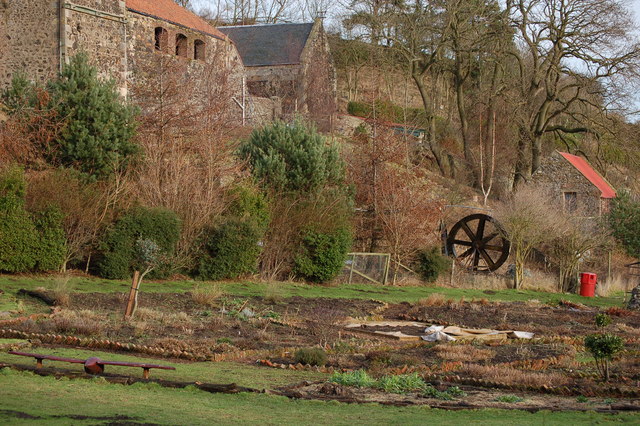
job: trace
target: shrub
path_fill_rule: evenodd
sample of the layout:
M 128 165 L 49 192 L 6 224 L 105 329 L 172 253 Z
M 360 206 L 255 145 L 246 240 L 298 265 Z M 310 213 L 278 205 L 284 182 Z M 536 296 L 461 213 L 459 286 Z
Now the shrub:
M 165 256 L 172 255 L 180 234 L 180 222 L 176 214 L 169 210 L 161 208 L 151 208 L 137 207 L 127 212 L 109 229 L 100 245 L 100 257 L 97 263 L 97 274 L 104 278 L 115 279 L 123 279 L 129 277 L 136 263 L 137 243 L 140 239 L 153 241 Z M 169 272 L 169 266 L 165 264 L 153 271 L 152 276 L 159 278 L 167 276 Z
M 347 253 L 351 245 L 351 234 L 346 228 L 336 229 L 333 233 L 321 233 L 308 230 L 302 241 L 301 253 L 296 256 L 295 261 L 294 272 L 298 275 L 310 281 L 321 283 L 329 281 L 335 277 L 340 271 L 344 265 L 344 261 Z
M 199 305 L 210 306 L 215 306 L 216 302 L 222 297 L 224 293 L 218 284 L 214 284 L 210 285 L 197 285 L 191 293 L 192 299 L 195 303 Z
M 427 282 L 434 282 L 441 274 L 449 269 L 450 263 L 449 259 L 441 254 L 439 248 L 435 247 L 429 249 L 425 249 L 419 252 L 417 256 L 417 269 L 423 279 Z
M 197 274 L 200 278 L 212 280 L 232 278 L 255 271 L 261 251 L 261 241 L 264 236 L 269 220 L 268 204 L 264 196 L 253 188 L 246 186 L 239 186 L 230 192 L 233 199 L 228 208 L 223 222 L 219 225 L 208 229 L 205 233 L 203 248 L 200 258 Z
M 265 231 L 253 221 L 245 221 L 241 219 L 231 219 L 226 222 L 210 230 L 205 237 L 205 242 L 198 269 L 199 277 L 209 280 L 216 280 L 236 277 L 240 275 L 254 272 L 261 249 L 259 242 Z
M 56 207 L 50 207 L 33 215 L 35 228 L 38 234 L 38 242 L 36 248 L 36 262 L 35 269 L 42 271 L 55 270 L 59 270 L 65 261 L 66 247 L 66 242 L 64 230 L 62 226 L 63 216 L 62 212 Z
M 621 243 L 628 255 L 637 258 L 640 254 L 640 202 L 633 200 L 628 192 L 624 191 L 620 191 L 616 198 L 612 199 L 610 212 L 607 219 L 614 237 Z
M 26 186 L 23 170 L 15 166 L 0 170 L 0 271 L 9 272 L 25 272 L 33 270 L 47 270 L 58 269 L 62 264 L 65 250 L 64 233 L 61 226 L 62 215 L 58 210 L 50 208 L 46 209 L 31 216 L 24 208 Z
M 594 334 L 586 337 L 584 343 L 586 348 L 592 355 L 595 359 L 596 363 L 596 368 L 605 381 L 608 381 L 610 375 L 609 368 L 609 364 L 615 354 L 622 350 L 624 346 L 622 339 L 618 336 L 606 333 L 608 334 Z
M 323 349 L 319 348 L 301 348 L 295 352 L 294 356 L 295 362 L 303 364 L 317 366 L 324 366 L 327 361 L 327 357 L 326 353 Z
M 612 321 L 611 317 L 605 313 L 597 313 L 595 317 L 595 325 L 600 328 L 603 328 L 609 325 Z

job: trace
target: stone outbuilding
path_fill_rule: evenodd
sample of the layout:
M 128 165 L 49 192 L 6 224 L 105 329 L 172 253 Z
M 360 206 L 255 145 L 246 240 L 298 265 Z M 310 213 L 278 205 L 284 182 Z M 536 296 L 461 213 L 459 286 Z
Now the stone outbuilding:
M 616 198 L 616 191 L 584 158 L 564 152 L 555 151 L 552 155 L 547 158 L 531 178 L 531 183 L 544 189 L 546 193 L 556 199 L 566 214 L 587 217 L 597 217 L 608 212 L 611 199 Z
M 42 83 L 54 77 L 71 57 L 81 51 L 88 53 L 90 60 L 102 76 L 115 79 L 123 95 L 128 95 L 130 83 L 135 81 L 137 73 L 145 72 L 144 66 L 168 58 L 179 62 L 194 81 L 204 80 L 207 76 L 224 74 L 229 106 L 240 117 L 244 108 L 244 68 L 236 47 L 229 38 L 201 18 L 170 0 L 47 0 L 0 0 L 0 88 L 7 86 L 16 72 L 22 72 L 31 80 Z
M 320 18 L 313 23 L 291 24 L 273 24 L 219 27 L 218 29 L 229 37 L 237 47 L 245 67 L 247 86 L 250 95 L 265 98 L 280 98 L 282 105 L 281 118 L 287 118 L 296 114 L 306 115 L 323 126 L 332 118 L 336 108 L 336 75 L 326 34 Z

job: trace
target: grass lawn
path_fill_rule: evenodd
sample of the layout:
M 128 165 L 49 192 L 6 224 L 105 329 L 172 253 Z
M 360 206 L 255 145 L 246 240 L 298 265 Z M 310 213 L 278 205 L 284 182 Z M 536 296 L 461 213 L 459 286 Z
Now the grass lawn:
M 5 369 L 0 371 L 0 424 L 106 424 L 113 422 L 172 424 L 230 424 L 234 423 L 253 424 L 422 424 L 457 425 L 466 423 L 499 425 L 556 424 L 591 424 L 609 422 L 637 424 L 640 419 L 637 415 L 624 414 L 615 416 L 592 413 L 563 412 L 559 413 L 541 412 L 533 414 L 519 411 L 485 410 L 447 411 L 416 407 L 393 407 L 374 404 L 350 405 L 340 403 L 296 400 L 263 394 L 240 394 L 234 395 L 212 394 L 190 388 L 182 389 L 168 389 L 152 384 L 138 384 L 131 386 L 113 385 L 99 379 L 79 380 L 61 380 Z
M 254 296 L 263 296 L 277 285 L 279 296 L 284 297 L 298 296 L 303 297 L 317 297 L 363 299 L 374 299 L 389 302 L 414 302 L 437 292 L 449 298 L 460 299 L 485 298 L 492 301 L 523 301 L 536 299 L 543 303 L 556 304 L 562 299 L 597 307 L 622 306 L 622 294 L 616 294 L 611 297 L 602 297 L 588 298 L 573 294 L 550 293 L 526 290 L 513 290 L 509 289 L 488 291 L 484 290 L 418 286 L 412 287 L 399 287 L 362 284 L 339 285 L 330 287 L 326 286 L 284 282 L 270 285 L 259 282 L 224 282 L 219 284 L 226 294 L 239 297 Z M 6 290 L 4 294 L 0 294 L 0 311 L 16 304 L 15 294 L 20 288 L 33 289 L 39 287 L 52 288 L 59 278 L 44 276 L 20 276 L 0 275 L 0 289 Z M 109 280 L 94 278 L 75 277 L 70 279 L 69 284 L 74 292 L 126 292 L 130 286 L 129 281 Z M 192 281 L 144 281 L 141 287 L 142 292 L 190 292 L 196 285 L 204 286 L 212 283 Z
M 170 362 L 156 358 L 146 358 L 93 350 L 68 349 L 64 348 L 41 348 L 20 350 L 24 352 L 44 353 L 51 355 L 84 359 L 94 356 L 111 361 L 146 362 L 150 363 L 167 365 L 176 367 L 176 371 L 151 369 L 151 378 L 191 382 L 196 381 L 222 384 L 235 383 L 240 386 L 250 387 L 258 389 L 267 389 L 308 380 L 314 381 L 328 378 L 327 374 L 311 371 L 282 370 L 230 362 L 213 363 L 209 362 Z M 34 358 L 21 357 L 4 352 L 0 352 L 0 362 L 22 365 L 35 366 Z M 128 375 L 141 378 L 142 370 L 138 368 L 107 366 L 105 371 L 110 373 Z M 82 372 L 84 367 L 80 364 L 72 364 L 45 360 L 43 365 Z M 0 339 L 0 345 L 10 340 Z

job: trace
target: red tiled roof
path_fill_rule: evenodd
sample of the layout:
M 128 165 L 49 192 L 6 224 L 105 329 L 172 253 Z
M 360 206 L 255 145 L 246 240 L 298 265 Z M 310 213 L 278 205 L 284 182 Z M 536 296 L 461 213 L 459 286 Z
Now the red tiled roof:
M 594 169 L 591 166 L 584 158 L 564 152 L 558 152 L 568 161 L 586 178 L 601 191 L 601 198 L 616 198 L 616 192 L 606 180 Z
M 157 18 L 185 27 L 199 31 L 221 39 L 226 39 L 225 35 L 198 16 L 175 3 L 174 0 L 126 0 L 126 5 L 129 10 Z

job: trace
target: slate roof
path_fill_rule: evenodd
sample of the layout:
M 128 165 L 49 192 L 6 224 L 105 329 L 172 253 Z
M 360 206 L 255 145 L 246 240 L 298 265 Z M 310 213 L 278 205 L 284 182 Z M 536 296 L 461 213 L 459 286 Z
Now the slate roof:
M 301 60 L 301 55 L 313 27 L 314 23 L 304 23 L 302 24 L 273 24 L 218 27 L 220 31 L 229 36 L 236 46 L 245 66 L 265 66 L 299 64 Z
M 586 178 L 601 191 L 601 198 L 615 198 L 617 194 L 615 190 L 596 170 L 592 168 L 590 164 L 583 158 L 578 156 L 563 152 L 558 152 Z
M 128 10 L 162 20 L 207 34 L 217 38 L 223 39 L 226 37 L 222 33 L 195 14 L 180 6 L 173 0 L 126 0 L 126 5 Z

